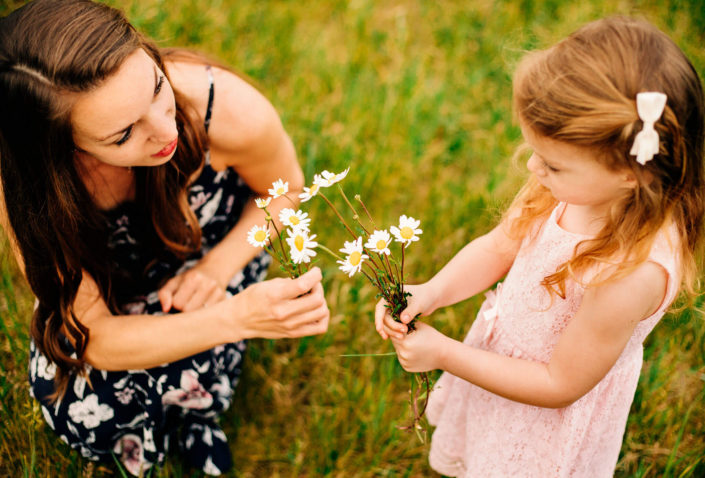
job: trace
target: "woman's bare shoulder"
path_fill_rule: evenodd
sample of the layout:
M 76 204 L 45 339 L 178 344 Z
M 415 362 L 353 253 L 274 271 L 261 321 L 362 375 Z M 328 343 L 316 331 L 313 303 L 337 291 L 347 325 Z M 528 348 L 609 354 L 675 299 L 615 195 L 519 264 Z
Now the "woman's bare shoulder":
M 188 100 L 198 113 L 199 115 L 204 116 L 207 107 L 209 91 L 209 82 L 206 63 L 201 63 L 189 61 L 175 60 L 166 60 L 165 66 L 172 88 L 182 94 Z

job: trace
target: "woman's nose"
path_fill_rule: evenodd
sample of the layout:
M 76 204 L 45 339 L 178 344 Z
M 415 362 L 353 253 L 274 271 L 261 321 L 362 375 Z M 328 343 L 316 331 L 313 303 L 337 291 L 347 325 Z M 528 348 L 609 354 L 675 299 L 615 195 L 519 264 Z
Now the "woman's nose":
M 158 143 L 164 143 L 173 140 L 177 135 L 177 131 L 174 111 L 171 107 L 160 112 L 155 111 L 150 121 L 152 129 L 152 133 L 151 136 L 154 141 Z

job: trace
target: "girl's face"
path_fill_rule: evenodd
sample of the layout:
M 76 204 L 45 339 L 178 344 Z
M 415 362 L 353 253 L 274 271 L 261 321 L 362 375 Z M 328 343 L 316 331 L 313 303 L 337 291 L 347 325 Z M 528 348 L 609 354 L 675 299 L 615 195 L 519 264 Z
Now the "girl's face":
M 173 91 L 164 74 L 144 50 L 139 49 L 127 57 L 115 74 L 106 79 L 98 88 L 78 95 L 71 112 L 74 142 L 77 148 L 77 158 L 87 160 L 93 159 L 118 167 L 142 166 L 156 166 L 166 162 L 174 155 L 178 137 L 175 118 L 175 100 Z
M 529 128 L 522 125 L 522 131 L 525 139 L 534 151 L 527 163 L 527 168 L 543 186 L 549 189 L 556 200 L 579 206 L 587 206 L 596 211 L 605 212 L 615 200 L 623 197 L 638 184 L 632 172 L 628 170 L 613 171 L 609 169 L 602 163 L 598 161 L 598 153 L 590 149 L 538 135 Z

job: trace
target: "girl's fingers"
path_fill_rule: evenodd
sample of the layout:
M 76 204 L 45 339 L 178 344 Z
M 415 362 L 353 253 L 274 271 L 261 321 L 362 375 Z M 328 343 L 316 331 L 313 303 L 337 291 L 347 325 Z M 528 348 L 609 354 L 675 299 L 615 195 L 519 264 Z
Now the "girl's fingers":
M 391 335 L 391 333 L 395 334 L 402 337 L 407 333 L 408 328 L 406 325 L 396 321 L 388 314 L 385 314 L 384 319 L 385 330 L 387 330 L 387 333 Z
M 385 340 L 389 338 L 389 335 L 385 332 L 384 327 L 384 317 L 387 310 L 385 306 L 386 302 L 382 299 L 376 304 L 375 311 L 375 326 L 377 331 L 381 337 Z

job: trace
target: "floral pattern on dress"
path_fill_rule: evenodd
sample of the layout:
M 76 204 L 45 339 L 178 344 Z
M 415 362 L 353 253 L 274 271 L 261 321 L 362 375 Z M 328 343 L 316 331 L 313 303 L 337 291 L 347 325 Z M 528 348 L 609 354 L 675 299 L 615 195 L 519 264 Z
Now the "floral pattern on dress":
M 217 424 L 220 413 L 229 408 L 234 389 L 239 380 L 246 343 L 242 341 L 223 345 L 181 360 L 145 370 L 109 371 L 85 368 L 91 385 L 82 375 L 71 376 L 65 396 L 53 403 L 47 398 L 54 390 L 55 366 L 30 342 L 30 394 L 40 401 L 45 420 L 61 439 L 88 459 L 114 463 L 113 453 L 129 473 L 138 475 L 153 466 L 162 464 L 171 444 L 179 443 L 184 458 L 207 474 L 217 475 L 229 469 L 232 463 L 226 437 Z M 146 219 L 143 209 L 132 203 L 126 203 L 107 213 L 113 262 L 126 278 L 139 278 L 118 283 L 123 299 L 121 309 L 124 314 L 163 314 L 157 293 L 159 284 L 165 279 L 192 267 L 233 228 L 252 192 L 233 170 L 214 171 L 207 159 L 201 173 L 189 190 L 189 202 L 202 227 L 202 248 L 185 261 L 166 256 L 157 259 L 145 253 L 143 232 Z M 233 276 L 227 287 L 227 295 L 233 295 L 265 277 L 270 257 L 263 252 Z M 66 349 L 71 350 L 70 342 L 65 341 Z

